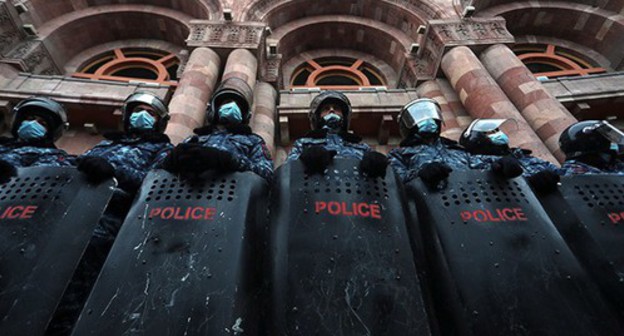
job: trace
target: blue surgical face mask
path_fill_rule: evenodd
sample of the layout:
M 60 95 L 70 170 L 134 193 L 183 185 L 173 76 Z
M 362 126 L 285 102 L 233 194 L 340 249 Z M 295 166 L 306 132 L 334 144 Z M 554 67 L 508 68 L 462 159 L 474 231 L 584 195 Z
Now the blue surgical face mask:
M 509 143 L 509 139 L 507 135 L 503 132 L 502 131 L 498 131 L 498 132 L 491 134 L 488 135 L 488 137 L 493 144 L 498 145 L 508 145 Z
M 149 114 L 149 112 L 144 110 L 132 113 L 130 117 L 130 128 L 138 130 L 147 130 L 154 129 L 155 118 Z
M 617 152 L 619 152 L 619 145 L 616 143 L 611 143 L 610 146 L 610 150 Z
M 322 118 L 323 120 L 323 129 L 338 131 L 342 128 L 342 124 L 343 120 L 341 116 L 337 114 L 333 113 L 329 113 Z
M 426 119 L 417 123 L 418 131 L 420 133 L 426 133 L 430 134 L 437 133 L 439 128 L 438 124 L 435 120 L 430 118 L 431 119 Z
M 238 105 L 234 101 L 220 106 L 219 111 L 219 119 L 222 124 L 238 124 L 242 123 L 243 118 L 242 117 L 242 113 Z
M 35 120 L 27 120 L 22 122 L 17 132 L 19 138 L 23 140 L 32 140 L 41 139 L 46 136 L 47 131 L 45 127 Z

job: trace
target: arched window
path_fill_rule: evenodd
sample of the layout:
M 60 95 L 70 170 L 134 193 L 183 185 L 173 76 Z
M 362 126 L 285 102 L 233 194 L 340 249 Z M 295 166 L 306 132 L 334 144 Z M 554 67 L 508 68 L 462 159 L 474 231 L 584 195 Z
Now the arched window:
M 297 68 L 293 74 L 291 82 L 291 87 L 319 87 L 323 89 L 348 89 L 371 86 L 386 86 L 385 82 L 382 76 L 370 65 L 361 59 L 357 59 L 342 57 L 325 57 L 321 58 L 313 59 L 308 60 Z
M 514 51 L 518 57 L 533 73 L 537 77 L 543 77 L 554 78 L 566 76 L 580 76 L 592 74 L 602 73 L 606 71 L 604 68 L 598 67 L 593 64 L 580 55 L 578 55 L 572 51 L 552 45 L 541 45 L 532 44 L 528 45 L 520 45 L 515 47 Z
M 124 48 L 122 49 L 116 49 L 100 55 L 96 57 L 81 68 L 79 72 L 75 73 L 73 77 L 85 78 L 97 80 L 130 81 L 134 81 L 138 80 L 148 82 L 152 82 L 169 85 L 177 85 L 177 70 L 179 65 L 179 61 L 175 55 L 164 51 L 132 48 Z

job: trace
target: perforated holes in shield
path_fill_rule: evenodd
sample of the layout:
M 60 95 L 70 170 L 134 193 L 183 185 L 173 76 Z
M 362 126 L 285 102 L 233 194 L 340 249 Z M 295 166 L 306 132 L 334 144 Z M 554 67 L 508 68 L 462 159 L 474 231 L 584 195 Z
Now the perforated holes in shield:
M 603 182 L 605 183 L 588 183 L 581 186 L 577 185 L 573 187 L 575 191 L 583 200 L 587 206 L 591 208 L 596 207 L 606 208 L 607 206 L 612 207 L 624 207 L 624 184 Z
M 505 202 L 509 203 L 514 202 L 517 204 L 524 203 L 529 203 L 518 182 L 514 181 L 500 181 L 480 179 L 473 180 L 475 181 L 458 182 L 439 191 L 440 201 L 446 208 L 452 205 L 459 206 L 463 204 L 474 204 L 500 202 Z
M 42 176 L 37 176 L 15 177 L 5 184 L 0 190 L 0 201 L 11 200 L 37 200 L 58 199 L 64 186 L 71 182 L 72 178 L 71 176 L 52 175 L 46 175 Z
M 353 194 L 362 195 L 381 197 L 389 200 L 388 187 L 384 177 L 376 178 L 370 178 L 362 174 L 357 166 L 353 166 L 350 170 L 348 169 L 341 170 L 335 169 L 329 169 L 324 174 L 304 175 L 303 188 L 304 193 L 312 192 L 317 194 L 321 193 L 332 194 L 345 194 L 349 195 Z
M 192 200 L 198 201 L 203 200 L 211 200 L 233 202 L 236 198 L 237 181 L 233 178 L 210 178 L 203 181 L 195 181 L 191 182 L 185 181 L 181 181 L 177 178 L 173 177 L 174 178 L 155 179 L 150 186 L 145 202 L 157 201 Z

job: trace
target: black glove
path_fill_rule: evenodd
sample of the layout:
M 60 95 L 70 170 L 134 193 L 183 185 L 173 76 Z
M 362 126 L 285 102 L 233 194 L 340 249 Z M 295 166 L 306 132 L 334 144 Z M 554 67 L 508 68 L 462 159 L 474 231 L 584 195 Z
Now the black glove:
M 427 164 L 426 164 L 418 171 L 418 175 L 424 183 L 430 187 L 434 187 L 438 185 L 440 181 L 445 180 L 453 169 L 444 163 L 440 162 L 432 162 Z
M 17 168 L 8 162 L 3 160 L 0 160 L 0 184 L 3 184 L 9 181 L 13 176 L 17 176 Z
M 183 143 L 175 147 L 171 153 L 165 160 L 164 165 L 164 169 L 172 173 L 181 175 L 187 177 L 191 177 L 196 176 L 208 170 L 216 170 L 222 172 L 238 171 L 238 163 L 231 153 L 211 147 L 205 147 L 199 144 L 193 143 Z
M 506 156 L 498 160 L 492 164 L 491 168 L 493 173 L 501 177 L 509 179 L 514 178 L 519 176 L 523 174 L 523 169 L 519 161 L 515 158 L 510 156 Z
M 216 158 L 216 163 L 215 161 L 214 169 L 221 172 L 231 172 L 239 170 L 239 164 L 234 156 L 229 152 L 221 150 L 214 148 L 206 148 L 202 155 L 206 155 L 207 157 Z
M 107 179 L 114 177 L 115 173 L 114 167 L 106 160 L 100 157 L 83 157 L 79 162 L 77 169 L 85 174 L 87 178 L 87 180 L 93 183 L 99 183 Z
M 386 170 L 387 165 L 388 167 L 388 158 L 384 155 L 378 152 L 373 151 L 371 152 L 366 152 L 360 162 L 359 166 L 360 170 L 368 176 L 372 178 L 381 177 L 385 176 Z
M 334 156 L 336 155 L 336 151 L 329 151 L 320 146 L 311 146 L 303 149 L 300 159 L 303 163 L 307 174 L 313 174 L 317 173 L 322 174 L 332 161 Z
M 547 194 L 553 192 L 557 189 L 557 185 L 560 180 L 560 176 L 556 173 L 550 170 L 545 170 L 537 173 L 527 178 L 527 180 L 532 188 L 537 192 L 543 194 Z

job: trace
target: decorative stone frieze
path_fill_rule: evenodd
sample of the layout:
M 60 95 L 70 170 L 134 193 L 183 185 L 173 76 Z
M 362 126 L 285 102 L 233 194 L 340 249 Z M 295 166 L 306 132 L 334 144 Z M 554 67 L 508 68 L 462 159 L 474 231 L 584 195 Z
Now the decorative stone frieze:
M 192 20 L 190 23 L 190 34 L 186 44 L 190 47 L 208 47 L 214 49 L 237 49 L 241 48 L 246 49 L 256 50 L 261 46 L 265 27 L 265 23 L 253 22 L 230 22 L 216 21 Z

